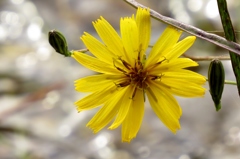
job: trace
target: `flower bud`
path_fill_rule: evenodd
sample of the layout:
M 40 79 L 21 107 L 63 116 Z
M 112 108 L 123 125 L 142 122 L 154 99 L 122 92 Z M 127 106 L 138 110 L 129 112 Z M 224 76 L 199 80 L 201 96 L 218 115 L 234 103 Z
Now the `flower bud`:
M 216 59 L 217 60 L 213 60 L 210 64 L 208 72 L 208 80 L 210 89 L 210 93 L 214 102 L 216 110 L 217 111 L 221 109 L 221 100 L 222 94 L 224 87 L 225 75 L 224 68 L 221 61 Z
M 55 51 L 65 56 L 71 56 L 71 52 L 68 49 L 67 41 L 66 40 L 64 36 L 61 32 L 55 30 L 51 30 L 48 35 L 50 45 L 55 49 Z

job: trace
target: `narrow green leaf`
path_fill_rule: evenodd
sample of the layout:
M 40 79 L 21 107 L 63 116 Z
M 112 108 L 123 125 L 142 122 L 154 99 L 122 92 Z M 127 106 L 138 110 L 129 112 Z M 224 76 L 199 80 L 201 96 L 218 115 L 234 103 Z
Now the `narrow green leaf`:
M 227 5 L 227 4 L 226 0 L 217 0 L 219 11 L 223 27 L 226 39 L 231 41 L 236 42 L 236 39 L 234 30 L 228 10 Z M 240 56 L 236 54 L 232 53 L 234 52 L 229 51 L 230 56 L 232 64 L 232 67 L 236 78 L 238 90 L 239 96 L 240 94 L 240 66 L 239 68 L 240 62 Z

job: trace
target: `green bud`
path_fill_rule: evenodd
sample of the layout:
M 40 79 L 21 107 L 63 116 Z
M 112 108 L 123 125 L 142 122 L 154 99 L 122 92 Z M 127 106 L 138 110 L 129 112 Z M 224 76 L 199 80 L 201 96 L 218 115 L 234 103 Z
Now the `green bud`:
M 208 80 L 210 89 L 210 93 L 214 102 L 216 110 L 217 111 L 221 109 L 221 100 L 222 94 L 224 87 L 225 75 L 224 68 L 221 61 L 216 59 L 210 63 L 210 64 L 208 72 Z
M 55 51 L 67 57 L 70 56 L 71 56 L 71 52 L 68 49 L 67 41 L 66 40 L 64 36 L 61 32 L 55 30 L 51 30 L 48 35 L 50 45 L 55 49 Z

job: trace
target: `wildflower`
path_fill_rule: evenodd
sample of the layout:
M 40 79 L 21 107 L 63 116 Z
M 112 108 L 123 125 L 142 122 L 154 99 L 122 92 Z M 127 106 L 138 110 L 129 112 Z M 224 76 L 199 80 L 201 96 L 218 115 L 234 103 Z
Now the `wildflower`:
M 85 32 L 81 39 L 89 50 L 95 57 L 79 52 L 73 52 L 72 57 L 85 67 L 97 72 L 101 74 L 89 76 L 75 81 L 76 90 L 80 92 L 86 92 L 91 93 L 75 103 L 79 112 L 92 109 L 101 106 L 101 108 L 89 122 L 87 126 L 91 128 L 95 134 L 107 125 L 114 119 L 113 123 L 110 125 L 109 129 L 115 129 L 122 124 L 122 141 L 129 142 L 136 136 L 140 128 L 144 113 L 145 93 L 147 96 L 151 106 L 155 113 L 165 125 L 169 129 L 174 133 L 180 128 L 179 119 L 182 113 L 179 105 L 173 95 L 188 97 L 198 97 L 204 95 L 205 90 L 201 85 L 205 83 L 206 79 L 201 75 L 186 69 L 187 67 L 198 66 L 198 64 L 190 59 L 186 58 L 178 58 L 195 42 L 195 36 L 190 36 L 178 42 L 181 31 L 168 26 L 151 50 L 148 57 L 146 54 L 150 39 L 151 26 L 150 19 L 150 13 L 148 9 L 144 9 L 138 8 L 136 16 L 121 18 L 120 23 L 121 38 L 118 34 L 108 22 L 102 17 L 93 23 L 94 26 L 103 43 L 98 40 L 91 35 Z

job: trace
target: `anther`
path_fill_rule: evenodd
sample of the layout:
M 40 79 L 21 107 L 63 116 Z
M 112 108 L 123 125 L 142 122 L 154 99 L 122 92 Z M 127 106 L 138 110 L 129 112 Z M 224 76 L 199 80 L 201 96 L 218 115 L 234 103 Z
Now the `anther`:
M 167 60 L 166 57 L 163 56 L 164 59 L 156 63 L 157 64 L 161 64 L 163 62 Z
M 129 85 L 130 83 L 130 81 L 126 81 L 118 84 L 115 85 L 118 87 L 124 87 Z
M 128 73 L 126 71 L 120 68 L 115 65 L 115 60 L 113 60 L 113 64 L 116 69 L 124 73 L 124 74 Z

